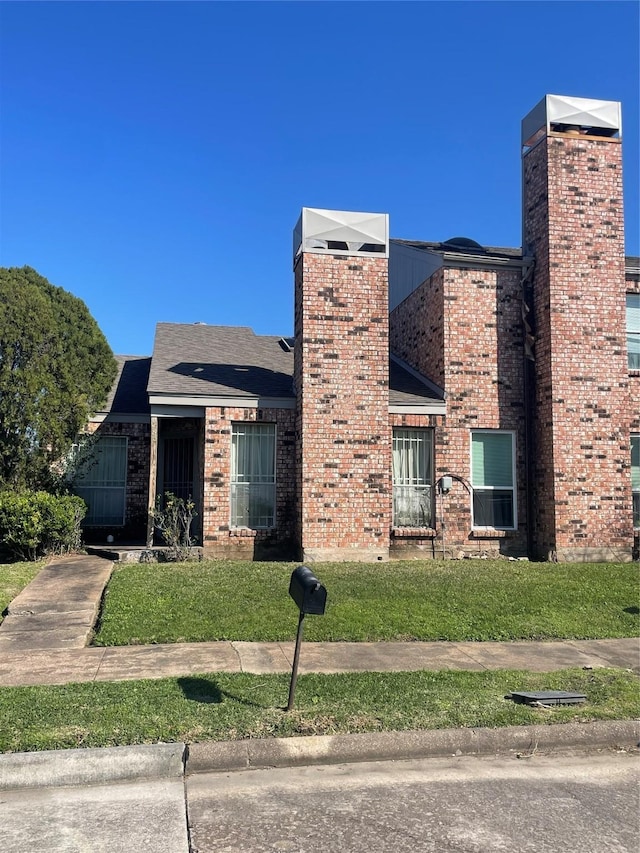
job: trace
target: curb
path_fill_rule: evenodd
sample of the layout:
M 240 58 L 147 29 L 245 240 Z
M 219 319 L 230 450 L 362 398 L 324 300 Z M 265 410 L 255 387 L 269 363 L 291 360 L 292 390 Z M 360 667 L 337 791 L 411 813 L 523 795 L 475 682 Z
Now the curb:
M 186 748 L 185 774 L 323 764 L 352 763 L 369 761 L 400 760 L 435 757 L 521 753 L 533 754 L 537 751 L 574 748 L 637 748 L 640 744 L 640 721 L 596 721 L 591 723 L 577 723 L 509 727 L 494 729 L 482 728 L 352 734 L 331 736 L 308 736 L 259 740 L 195 743 Z
M 183 777 L 193 774 L 302 766 L 469 755 L 534 754 L 538 751 L 575 748 L 592 749 L 612 748 L 633 749 L 640 746 L 640 721 L 598 721 L 590 723 L 576 723 L 514 727 L 370 733 L 194 743 L 190 745 L 174 743 L 0 754 L 0 791 L 33 788 L 100 785 L 121 782 Z
M 135 781 L 183 776 L 185 745 L 181 743 L 158 744 L 87 749 L 76 749 L 4 754 L 0 755 L 0 790 L 31 788 L 98 785 L 114 782 Z

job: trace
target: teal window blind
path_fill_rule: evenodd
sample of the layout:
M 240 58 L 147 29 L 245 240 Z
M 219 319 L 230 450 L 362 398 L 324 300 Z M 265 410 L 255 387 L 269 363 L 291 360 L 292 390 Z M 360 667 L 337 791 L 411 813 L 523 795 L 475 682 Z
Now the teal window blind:
M 489 487 L 496 488 L 513 486 L 513 436 L 509 433 L 476 432 L 472 436 L 472 483 L 474 487 Z
M 516 529 L 516 512 L 514 470 L 514 436 L 511 432 L 496 431 L 473 431 L 471 441 L 471 475 L 473 491 L 473 527 L 502 529 Z

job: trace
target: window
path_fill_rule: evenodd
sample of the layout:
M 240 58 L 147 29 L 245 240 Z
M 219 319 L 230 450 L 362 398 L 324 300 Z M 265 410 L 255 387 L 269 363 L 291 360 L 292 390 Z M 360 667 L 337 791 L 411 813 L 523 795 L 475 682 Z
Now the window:
M 233 424 L 232 435 L 231 508 L 231 527 L 268 528 L 275 526 L 275 425 L 258 423 Z
M 393 466 L 393 526 L 398 527 L 433 527 L 433 434 L 431 430 L 423 429 L 394 429 L 392 458 Z
M 640 370 L 640 294 L 628 293 L 626 297 L 626 315 L 627 337 L 628 366 L 630 370 Z
M 127 457 L 127 438 L 118 436 L 106 436 L 98 438 L 89 455 L 81 464 L 74 480 L 74 492 L 85 500 L 89 511 L 83 522 L 84 526 L 123 526 L 125 519 Z
M 631 470 L 632 490 L 633 512 L 633 523 L 635 528 L 640 528 L 640 434 L 631 436 Z
M 472 431 L 472 450 L 473 526 L 503 529 L 514 529 L 516 525 L 515 496 L 515 459 L 514 448 L 515 440 L 514 433 L 492 430 L 490 431 Z

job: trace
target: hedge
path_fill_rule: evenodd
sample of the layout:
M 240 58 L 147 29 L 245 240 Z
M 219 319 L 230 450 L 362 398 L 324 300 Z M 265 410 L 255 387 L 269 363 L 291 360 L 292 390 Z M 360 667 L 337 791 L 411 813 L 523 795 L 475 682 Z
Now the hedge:
M 0 490 L 0 543 L 10 558 L 21 560 L 34 560 L 44 555 L 66 553 L 80 548 L 81 538 L 80 524 L 86 513 L 86 505 L 80 497 L 68 495 L 57 496 L 44 492 L 23 491 L 18 493 Z

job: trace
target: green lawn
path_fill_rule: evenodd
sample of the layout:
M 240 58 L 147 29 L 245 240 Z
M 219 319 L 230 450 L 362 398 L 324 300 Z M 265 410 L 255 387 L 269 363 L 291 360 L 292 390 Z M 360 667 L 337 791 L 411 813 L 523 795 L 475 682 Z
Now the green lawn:
M 317 564 L 312 568 L 328 590 L 327 614 L 305 619 L 305 640 L 373 641 L 378 640 L 493 640 L 626 637 L 640 634 L 638 563 L 614 564 L 563 564 L 476 560 L 448 562 L 420 561 L 367 564 Z M 290 576 L 295 564 L 235 562 L 228 561 L 179 564 L 139 564 L 118 566 L 108 586 L 96 645 L 221 640 L 274 641 L 294 639 L 297 626 L 297 609 L 287 593 Z
M 37 562 L 33 562 L 5 564 L 0 564 L 0 622 L 2 622 L 2 614 L 12 599 L 16 597 L 19 593 L 35 576 L 39 572 L 43 565 L 42 561 Z
M 459 727 L 495 727 L 541 723 L 636 718 L 640 710 L 638 680 L 630 673 L 620 670 L 593 670 L 572 669 L 554 673 L 534 674 L 520 671 L 380 673 L 332 675 L 304 675 L 299 678 L 293 712 L 282 711 L 287 700 L 289 677 L 219 674 L 157 680 L 77 684 L 55 687 L 3 688 L 0 692 L 0 752 L 161 742 L 215 740 Z M 551 709 L 531 709 L 504 699 L 506 694 L 514 690 L 562 689 L 583 692 L 588 698 L 586 705 Z

